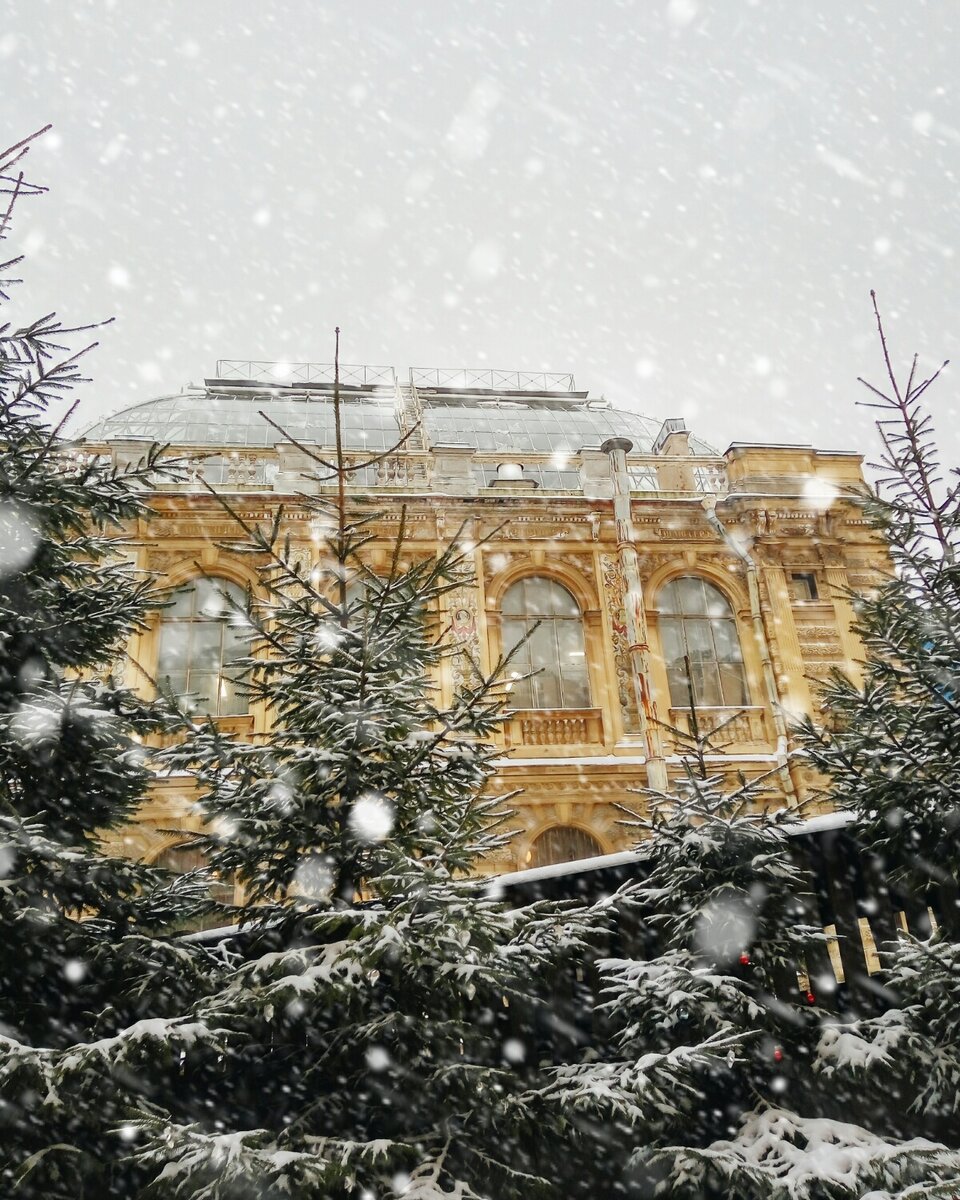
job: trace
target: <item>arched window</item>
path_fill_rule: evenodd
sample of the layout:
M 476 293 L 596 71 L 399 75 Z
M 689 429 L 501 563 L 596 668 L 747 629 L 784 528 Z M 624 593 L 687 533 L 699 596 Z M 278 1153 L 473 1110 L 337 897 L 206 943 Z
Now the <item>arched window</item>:
M 520 708 L 583 708 L 591 706 L 581 611 L 573 595 L 562 585 L 548 578 L 533 576 L 523 578 L 508 588 L 502 600 L 503 647 L 508 652 L 525 638 L 511 662 L 510 672 L 516 677 L 537 671 L 527 679 L 518 678 L 511 688 L 510 702 Z
M 578 827 L 558 825 L 544 830 L 533 842 L 527 855 L 528 865 L 532 867 L 546 866 L 593 857 L 604 853 L 600 843 L 591 835 Z
M 695 705 L 709 707 L 742 707 L 749 703 L 741 649 L 735 617 L 727 599 L 718 588 L 698 576 L 685 576 L 673 580 L 662 589 L 658 603 L 660 636 L 669 682 L 672 707 L 689 707 L 691 694 Z
M 231 603 L 243 605 L 244 594 L 241 588 L 227 580 L 200 578 L 175 591 L 171 606 L 162 610 L 157 675 L 178 696 L 200 711 L 214 715 L 239 715 L 248 712 L 247 698 L 237 684 L 237 662 L 249 651 L 249 627 Z

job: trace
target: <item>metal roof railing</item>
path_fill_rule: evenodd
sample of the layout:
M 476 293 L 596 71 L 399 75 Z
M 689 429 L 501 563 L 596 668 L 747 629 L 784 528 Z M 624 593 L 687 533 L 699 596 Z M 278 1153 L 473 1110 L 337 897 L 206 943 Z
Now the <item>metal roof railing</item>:
M 258 382 L 280 386 L 320 384 L 334 384 L 335 364 L 309 362 L 282 362 L 247 360 L 218 360 L 216 379 L 227 381 Z M 396 378 L 393 366 L 355 364 L 339 364 L 340 382 L 348 386 L 369 387 L 379 385 L 395 387 Z
M 422 388 L 479 389 L 506 391 L 557 392 L 571 392 L 575 390 L 574 376 L 570 373 L 512 371 L 496 369 L 436 368 L 410 367 L 410 381 L 413 386 Z

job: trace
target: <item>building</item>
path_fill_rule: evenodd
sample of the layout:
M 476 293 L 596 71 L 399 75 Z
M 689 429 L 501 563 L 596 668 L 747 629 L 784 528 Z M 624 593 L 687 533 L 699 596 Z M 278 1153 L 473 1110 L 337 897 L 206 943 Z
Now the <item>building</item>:
M 374 498 L 383 513 L 371 559 L 386 556 L 401 503 L 406 506 L 412 553 L 428 553 L 466 523 L 466 536 L 476 542 L 476 584 L 448 597 L 453 633 L 486 667 L 539 620 L 517 666 L 541 672 L 514 687 L 516 709 L 505 728 L 499 786 L 523 791 L 515 803 L 517 836 L 490 869 L 507 870 L 616 850 L 629 844 L 619 804 L 638 802 L 632 791 L 680 769 L 673 727 L 687 728 L 692 696 L 701 728 L 724 725 L 718 769 L 773 772 L 785 804 L 795 804 L 810 791 L 806 768 L 787 758 L 790 715 L 812 711 L 816 682 L 836 666 L 853 671 L 859 654 L 847 589 L 869 587 L 884 569 L 884 551 L 849 492 L 862 484 L 861 456 L 797 446 L 734 443 L 720 455 L 675 418 L 662 421 L 616 409 L 575 388 L 572 376 L 522 372 L 413 369 L 402 383 L 390 367 L 340 367 L 345 446 L 355 462 L 406 439 L 398 451 L 353 477 L 352 488 Z M 244 559 L 220 547 L 237 529 L 201 480 L 230 495 L 230 504 L 249 521 L 267 520 L 282 501 L 292 543 L 306 565 L 316 549 L 310 522 L 297 494 L 321 489 L 299 444 L 333 445 L 333 368 L 325 365 L 222 361 L 206 384 L 123 409 L 86 431 L 87 448 L 122 462 L 140 458 L 147 442 L 169 443 L 171 454 L 197 454 L 195 474 L 187 483 L 160 485 L 152 497 L 153 517 L 131 532 L 130 554 L 178 591 L 177 600 L 130 649 L 128 682 L 145 689 L 164 676 L 241 737 L 263 731 L 265 714 L 248 706 L 230 679 L 230 658 L 240 652 L 228 621 L 207 603 L 205 575 L 239 588 L 255 581 Z M 188 778 L 167 778 L 124 839 L 127 853 L 173 864 L 190 856 L 177 850 L 177 828 L 195 828 Z

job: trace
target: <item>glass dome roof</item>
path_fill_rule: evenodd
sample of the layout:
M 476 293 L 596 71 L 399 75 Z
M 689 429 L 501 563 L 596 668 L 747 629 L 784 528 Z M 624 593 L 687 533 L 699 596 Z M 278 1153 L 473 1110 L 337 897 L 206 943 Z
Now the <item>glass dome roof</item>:
M 329 447 L 335 443 L 332 400 L 325 398 L 206 392 L 195 391 L 155 399 L 122 410 L 96 423 L 83 434 L 88 441 L 102 442 L 117 439 L 136 439 L 189 446 L 218 447 L 271 447 L 285 438 L 259 414 L 263 411 L 293 439 Z M 343 442 L 349 449 L 385 450 L 401 437 L 396 417 L 394 397 L 391 393 L 385 400 L 345 397 L 342 409 Z
M 131 439 L 195 447 L 270 447 L 284 440 L 282 435 L 259 414 L 263 411 L 294 440 L 330 447 L 334 444 L 333 403 L 329 395 L 290 395 L 196 390 L 143 402 L 102 419 L 86 430 L 84 437 L 91 442 Z M 636 453 L 649 453 L 663 422 L 632 412 L 583 402 L 537 397 L 535 401 L 514 394 L 500 397 L 455 396 L 423 396 L 423 426 L 428 444 L 461 443 L 482 452 L 528 454 L 575 453 L 582 447 L 597 447 L 610 436 L 630 437 Z M 343 441 L 347 449 L 382 451 L 400 439 L 394 391 L 344 395 L 342 407 Z M 716 454 L 710 446 L 691 434 L 690 443 L 693 454 Z
M 584 447 L 596 448 L 609 437 L 622 436 L 630 438 L 637 453 L 649 453 L 663 422 L 636 413 L 610 408 L 567 404 L 519 404 L 512 400 L 498 403 L 467 401 L 451 404 L 427 403 L 424 407 L 424 424 L 431 444 L 442 442 L 461 442 L 481 451 L 497 451 L 540 454 L 558 452 L 574 454 Z

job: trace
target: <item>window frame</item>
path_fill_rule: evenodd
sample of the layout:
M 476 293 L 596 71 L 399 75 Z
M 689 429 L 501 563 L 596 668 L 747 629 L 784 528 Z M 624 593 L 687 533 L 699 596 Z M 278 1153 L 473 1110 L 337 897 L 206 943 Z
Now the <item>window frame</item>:
M 742 709 L 751 705 L 750 689 L 739 624 L 734 606 L 728 594 L 709 577 L 694 573 L 673 576 L 662 584 L 657 594 L 657 622 L 663 666 L 666 673 L 671 709 L 688 709 L 692 698 L 696 708 Z M 695 581 L 700 587 L 703 605 L 686 612 L 683 589 L 679 586 L 686 581 Z M 683 668 L 683 654 L 671 656 L 671 642 L 682 648 L 691 663 L 689 675 Z M 722 612 L 710 611 L 717 600 L 722 603 Z M 672 607 L 665 607 L 669 595 L 672 599 Z M 720 628 L 725 634 L 717 641 Z
M 591 831 L 579 825 L 557 822 L 538 831 L 532 839 L 528 847 L 526 857 L 526 866 L 531 869 L 581 861 L 586 858 L 602 856 L 605 851 L 600 839 Z M 570 836 L 572 841 L 580 840 L 584 844 L 581 848 L 594 850 L 592 853 L 576 854 L 572 857 L 552 857 L 547 861 L 536 861 L 537 847 L 545 844 L 552 838 L 556 841 L 562 840 L 563 835 Z M 588 841 L 592 846 L 585 846 Z
M 181 700 L 189 700 L 191 696 L 200 696 L 200 691 L 192 685 L 195 677 L 212 680 L 211 697 L 203 696 L 193 703 L 198 710 L 209 700 L 207 715 L 219 718 L 245 717 L 249 715 L 249 699 L 237 684 L 238 672 L 229 670 L 236 660 L 248 656 L 249 646 L 234 658 L 227 658 L 228 647 L 225 643 L 225 630 L 230 626 L 231 601 L 243 601 L 244 587 L 231 578 L 221 575 L 197 575 L 183 581 L 171 588 L 171 605 L 161 610 L 157 630 L 157 680 Z M 165 668 L 165 631 L 180 627 L 186 630 L 185 645 L 182 652 L 182 666 L 176 669 Z M 200 584 L 208 584 L 225 595 L 222 612 L 216 615 L 204 615 L 198 599 Z M 217 652 L 210 660 L 216 662 L 216 670 L 205 669 L 198 665 L 198 656 L 212 649 Z M 178 598 L 189 592 L 192 596 L 190 613 L 176 613 L 175 606 Z M 205 645 L 201 631 L 216 626 L 219 631 L 215 644 Z M 234 685 L 225 703 L 222 692 L 225 679 Z M 183 681 L 182 688 L 173 682 L 175 678 Z
M 791 603 L 800 604 L 818 603 L 820 601 L 819 584 L 816 571 L 790 571 L 788 575 L 788 586 Z M 809 594 L 805 595 L 798 594 L 798 584 L 805 586 Z
M 528 711 L 584 710 L 593 707 L 584 612 L 576 595 L 565 583 L 547 574 L 526 574 L 511 582 L 502 592 L 499 602 L 500 631 L 503 653 L 507 655 L 520 646 L 510 666 L 516 673 L 509 692 L 511 707 Z M 553 592 L 553 600 L 574 611 L 549 611 L 552 600 L 539 605 L 530 603 L 526 591 L 536 584 L 547 584 L 547 595 Z M 563 672 L 564 657 L 581 659 L 580 670 Z M 511 595 L 518 591 L 521 596 L 521 604 L 516 612 L 507 611 Z M 549 689 L 556 691 L 555 703 L 550 701 Z M 549 643 L 550 656 L 542 655 Z

